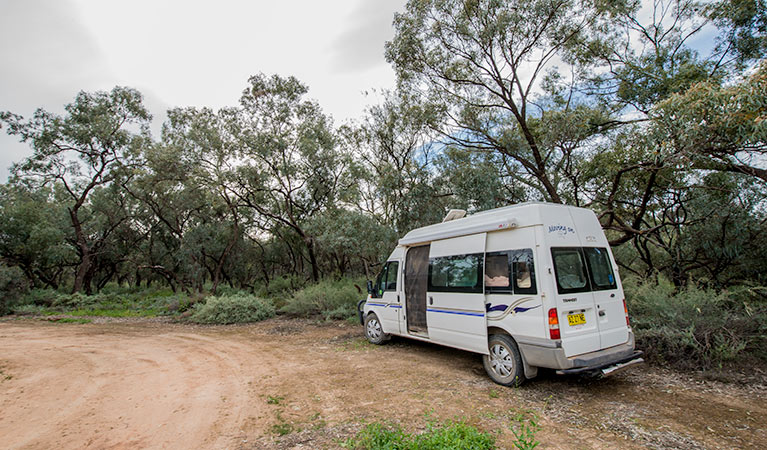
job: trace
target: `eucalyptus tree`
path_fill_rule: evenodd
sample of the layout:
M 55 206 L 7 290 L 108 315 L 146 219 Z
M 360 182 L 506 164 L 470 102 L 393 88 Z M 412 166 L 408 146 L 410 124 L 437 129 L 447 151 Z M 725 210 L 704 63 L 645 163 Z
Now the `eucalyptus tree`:
M 195 234 L 200 264 L 208 270 L 212 284 L 212 292 L 215 293 L 224 275 L 224 270 L 236 245 L 242 242 L 242 234 L 243 222 L 240 201 L 231 186 L 235 178 L 236 165 L 238 160 L 236 139 L 230 134 L 231 122 L 236 119 L 236 111 L 229 107 L 216 112 L 208 108 L 177 108 L 168 111 L 168 120 L 163 128 L 163 144 L 180 150 L 181 156 L 189 165 L 189 170 L 185 173 L 187 185 L 191 185 L 201 194 L 198 198 L 199 210 L 203 210 L 205 214 L 198 214 Z
M 349 158 L 340 152 L 330 117 L 326 116 L 315 101 L 305 99 L 308 88 L 294 77 L 268 76 L 262 74 L 250 77 L 248 87 L 244 90 L 234 119 L 229 122 L 230 132 L 238 149 L 239 161 L 231 188 L 242 205 L 266 220 L 272 229 L 281 226 L 290 230 L 303 242 L 310 265 L 312 279 L 319 280 L 321 266 L 316 256 L 315 237 L 307 231 L 305 224 L 307 220 L 334 204 L 340 193 L 354 183 L 347 170 L 350 164 Z
M 369 106 L 360 122 L 343 127 L 342 132 L 344 143 L 358 160 L 357 175 L 361 182 L 356 187 L 356 206 L 362 211 L 376 218 L 380 223 L 390 226 L 399 233 L 403 233 L 414 227 L 428 224 L 440 219 L 444 214 L 444 200 L 448 193 L 439 191 L 434 184 L 436 168 L 435 163 L 442 146 L 438 141 L 438 136 L 432 130 L 440 111 L 430 104 L 419 104 L 404 93 L 400 92 L 383 92 L 383 100 L 380 104 Z
M 26 185 L 16 180 L 0 185 L 0 257 L 6 265 L 19 268 L 31 286 L 39 288 L 59 288 L 65 270 L 77 264 L 77 258 L 73 248 L 67 242 L 72 233 L 67 224 L 68 215 L 65 205 L 59 201 L 61 197 L 52 186 L 38 187 Z
M 394 17 L 395 37 L 386 47 L 386 55 L 397 73 L 400 88 L 412 94 L 421 93 L 423 102 L 433 102 L 443 107 L 442 134 L 456 145 L 482 152 L 498 152 L 509 158 L 514 165 L 508 173 L 539 192 L 536 197 L 555 202 L 564 201 L 553 172 L 564 156 L 562 150 L 551 144 L 545 133 L 552 122 L 545 117 L 549 110 L 568 112 L 579 103 L 571 99 L 555 108 L 535 102 L 543 76 L 556 64 L 566 64 L 570 47 L 583 40 L 592 28 L 602 23 L 606 14 L 599 2 L 567 0 L 521 0 L 512 2 L 497 0 L 413 0 L 408 2 L 405 12 Z M 590 127 L 584 130 L 596 134 L 598 127 Z
M 151 117 L 143 105 L 141 93 L 131 88 L 116 87 L 109 92 L 79 93 L 73 102 L 65 106 L 66 113 L 62 116 L 38 108 L 30 120 L 5 111 L 0 117 L 7 126 L 9 134 L 19 136 L 22 141 L 31 143 L 33 155 L 11 169 L 14 175 L 40 185 L 56 185 L 66 193 L 68 213 L 74 236 L 73 242 L 79 258 L 73 285 L 73 292 L 84 291 L 89 294 L 99 247 L 112 229 L 106 229 L 104 233 L 91 233 L 87 226 L 95 220 L 87 204 L 95 190 L 109 185 L 130 172 L 127 168 L 130 154 L 145 144 L 149 138 L 148 124 Z M 127 215 L 119 220 L 128 220 Z

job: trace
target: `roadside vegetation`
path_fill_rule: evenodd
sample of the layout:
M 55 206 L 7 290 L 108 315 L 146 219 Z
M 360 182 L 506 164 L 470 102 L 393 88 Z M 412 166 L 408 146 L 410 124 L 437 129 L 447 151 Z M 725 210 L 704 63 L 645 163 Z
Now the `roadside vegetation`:
M 411 0 L 393 20 L 394 34 L 384 51 L 397 77 L 396 90 L 382 92 L 357 120 L 338 126 L 296 77 L 257 73 L 243 83 L 239 103 L 217 110 L 205 107 L 171 107 L 158 137 L 150 133 L 151 116 L 140 91 L 120 85 L 107 92 L 79 92 L 60 114 L 40 109 L 27 118 L 10 111 L 0 111 L 0 129 L 30 146 L 30 156 L 12 165 L 10 178 L 0 186 L 0 315 L 15 314 L 128 317 L 165 316 L 204 323 L 230 323 L 259 320 L 276 314 L 330 320 L 352 318 L 364 279 L 373 279 L 400 236 L 412 229 L 441 221 L 450 208 L 475 212 L 532 200 L 590 207 L 599 216 L 627 286 L 627 302 L 640 346 L 652 361 L 681 368 L 710 369 L 745 361 L 766 366 L 767 241 L 767 2 L 761 0 L 558 1 L 520 0 L 511 2 Z

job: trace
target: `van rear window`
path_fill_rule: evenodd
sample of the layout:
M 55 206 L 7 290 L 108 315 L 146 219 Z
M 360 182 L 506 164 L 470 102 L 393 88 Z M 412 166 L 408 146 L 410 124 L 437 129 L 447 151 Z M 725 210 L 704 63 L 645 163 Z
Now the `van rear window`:
M 583 248 L 586 258 L 593 290 L 599 290 L 616 289 L 615 277 L 611 265 L 608 253 L 605 248 Z
M 582 253 L 579 248 L 551 248 L 557 284 L 559 294 L 569 293 L 584 292 L 591 290 L 590 289 Z
M 607 249 L 591 247 L 570 247 L 566 248 L 551 248 L 558 290 L 560 294 L 616 289 L 617 285 Z

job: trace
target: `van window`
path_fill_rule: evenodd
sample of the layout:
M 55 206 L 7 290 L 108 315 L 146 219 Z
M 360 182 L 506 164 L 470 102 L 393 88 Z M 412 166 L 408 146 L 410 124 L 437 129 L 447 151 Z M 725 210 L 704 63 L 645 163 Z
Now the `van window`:
M 605 248 L 583 248 L 588 267 L 593 290 L 602 290 L 613 289 L 617 288 L 614 274 L 611 265 L 608 252 Z
M 511 292 L 511 276 L 508 256 L 508 252 L 495 252 L 491 253 L 487 253 L 485 257 L 485 268 L 484 283 L 486 288 L 490 291 L 500 291 Z
M 483 268 L 482 266 L 483 254 L 469 254 L 434 258 L 430 258 L 428 290 L 436 292 L 458 292 L 481 293 L 483 290 L 482 278 Z
M 385 283 L 383 289 L 386 291 L 392 291 L 397 289 L 398 262 L 399 261 L 392 261 L 387 263 Z
M 558 290 L 560 294 L 568 293 L 585 292 L 590 290 L 586 273 L 586 270 L 580 249 L 576 248 L 551 248 Z
M 531 249 L 515 250 L 512 255 L 512 263 L 514 278 L 514 294 L 534 294 L 537 292 L 536 287 L 533 257 L 533 253 Z

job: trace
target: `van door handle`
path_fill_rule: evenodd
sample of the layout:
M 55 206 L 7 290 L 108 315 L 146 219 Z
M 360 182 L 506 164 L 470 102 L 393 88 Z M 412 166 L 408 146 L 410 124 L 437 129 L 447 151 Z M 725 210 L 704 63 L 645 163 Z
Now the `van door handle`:
M 397 295 L 397 300 L 398 304 L 400 301 L 400 297 L 401 296 Z
M 433 297 L 430 296 L 429 298 L 430 304 L 431 305 L 433 305 Z

